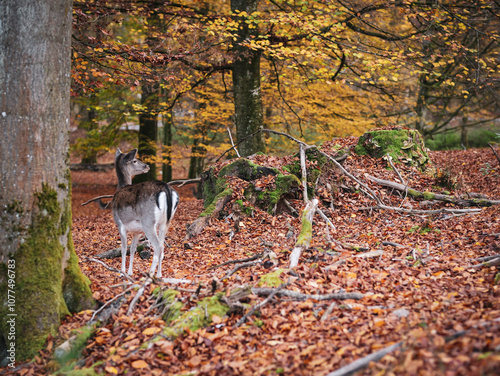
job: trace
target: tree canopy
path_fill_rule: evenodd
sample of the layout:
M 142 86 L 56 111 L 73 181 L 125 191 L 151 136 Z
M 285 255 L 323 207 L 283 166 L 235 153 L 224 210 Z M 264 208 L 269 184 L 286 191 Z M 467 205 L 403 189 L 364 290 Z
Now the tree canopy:
M 247 137 L 264 127 L 285 131 L 311 141 L 349 135 L 358 135 L 369 128 L 388 125 L 400 125 L 416 128 L 427 137 L 451 128 L 489 122 L 499 117 L 498 102 L 499 3 L 492 1 L 351 1 L 347 0 L 325 1 L 188 1 L 172 2 L 116 0 L 81 0 L 75 2 L 73 44 L 73 96 L 120 87 L 132 93 L 140 91 L 145 83 L 158 85 L 156 108 L 147 108 L 148 112 L 167 117 L 174 113 L 173 126 L 177 128 L 175 117 L 187 114 L 180 109 L 190 107 L 189 113 L 199 122 L 220 110 L 221 116 L 209 125 L 190 127 L 190 141 L 194 151 L 205 136 L 200 135 L 200 128 L 226 132 L 227 127 L 235 131 L 238 142 L 248 137 L 240 146 L 246 155 L 269 147 L 276 150 L 283 146 L 274 139 L 264 140 L 261 135 Z M 136 99 L 127 114 L 144 113 L 144 105 Z M 123 106 L 111 107 L 117 112 L 124 113 Z

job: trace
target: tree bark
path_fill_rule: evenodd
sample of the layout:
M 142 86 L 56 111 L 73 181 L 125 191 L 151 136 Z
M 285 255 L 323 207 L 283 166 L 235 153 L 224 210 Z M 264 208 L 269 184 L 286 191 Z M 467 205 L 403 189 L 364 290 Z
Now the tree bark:
M 168 116 L 163 116 L 163 143 L 162 174 L 162 180 L 165 182 L 170 182 L 172 179 L 172 161 L 171 157 L 172 147 L 172 133 L 173 115 L 173 111 L 171 110 Z
M 257 33 L 257 28 L 251 29 L 247 25 L 242 19 L 239 29 L 239 37 L 235 44 L 234 52 L 235 56 L 233 64 L 233 83 L 235 110 L 235 119 L 237 138 L 237 142 L 255 133 L 263 128 L 263 113 L 261 93 L 260 68 L 260 57 L 261 53 L 250 49 L 240 44 L 246 40 L 251 38 L 252 34 Z M 260 132 L 244 141 L 238 146 L 240 154 L 243 157 L 251 155 L 257 152 L 265 152 L 266 149 L 264 140 Z M 231 9 L 234 13 L 236 10 L 251 14 L 257 10 L 258 0 L 231 0 Z
M 93 304 L 88 280 L 80 271 L 71 236 L 71 200 L 68 146 L 70 95 L 70 51 L 72 20 L 72 0 L 37 1 L 29 0 L 1 0 L 0 5 L 0 80 L 2 87 L 0 94 L 0 126 L 2 133 L 0 144 L 0 267 L 0 365 L 13 366 L 14 362 L 33 357 L 45 342 L 49 334 L 56 335 L 62 315 L 87 308 Z
M 142 88 L 141 105 L 143 106 L 143 110 L 139 115 L 139 156 L 149 165 L 150 169 L 147 173 L 136 176 L 133 181 L 135 183 L 157 179 L 156 165 L 158 130 L 158 116 L 157 112 L 158 108 L 158 89 L 157 85 L 146 82 L 142 82 Z

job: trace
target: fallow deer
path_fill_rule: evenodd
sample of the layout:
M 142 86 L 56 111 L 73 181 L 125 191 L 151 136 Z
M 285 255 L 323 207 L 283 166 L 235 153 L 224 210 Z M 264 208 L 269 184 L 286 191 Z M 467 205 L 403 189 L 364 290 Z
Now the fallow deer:
M 137 154 L 137 148 L 126 154 L 117 149 L 115 156 L 115 167 L 118 180 L 118 188 L 112 199 L 112 209 L 114 220 L 118 227 L 121 240 L 122 262 L 121 272 L 125 273 L 126 269 L 127 234 L 132 234 L 132 240 L 130 248 L 130 261 L 127 275 L 133 275 L 133 259 L 141 233 L 145 234 L 152 246 L 154 251 L 150 272 L 152 276 L 157 268 L 157 277 L 161 278 L 162 261 L 164 256 L 164 242 L 166 234 L 179 202 L 179 194 L 167 184 L 159 180 L 148 181 L 132 185 L 133 176 L 149 172 L 149 166 L 136 158 Z

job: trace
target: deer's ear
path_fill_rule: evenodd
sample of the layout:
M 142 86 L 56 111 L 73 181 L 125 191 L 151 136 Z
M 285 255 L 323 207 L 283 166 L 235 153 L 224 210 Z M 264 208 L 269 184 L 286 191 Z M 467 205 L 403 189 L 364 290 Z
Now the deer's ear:
M 127 161 L 131 161 L 136 157 L 138 150 L 138 149 L 134 149 L 128 153 L 124 156 L 124 161 L 129 162 Z
M 118 147 L 115 154 L 115 158 L 116 158 L 120 155 L 122 154 L 120 149 Z

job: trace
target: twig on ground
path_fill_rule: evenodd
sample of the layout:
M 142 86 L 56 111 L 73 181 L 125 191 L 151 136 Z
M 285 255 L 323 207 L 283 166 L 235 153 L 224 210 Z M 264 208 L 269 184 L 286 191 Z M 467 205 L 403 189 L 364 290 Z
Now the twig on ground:
M 472 266 L 471 268 L 477 269 L 478 268 L 484 267 L 488 267 L 500 265 L 500 256 L 499 256 L 495 258 L 494 258 L 477 265 Z
M 92 261 L 102 265 L 103 266 L 107 269 L 114 272 L 121 274 L 124 277 L 129 281 L 133 283 L 135 283 L 135 282 L 131 277 L 124 273 L 120 270 L 113 267 L 107 265 L 103 262 L 94 258 L 92 258 L 86 257 L 86 260 Z
M 488 143 L 488 144 L 497 158 L 497 159 L 500 165 L 500 156 L 499 156 L 494 148 L 491 143 Z
M 341 293 L 319 294 L 306 294 L 290 290 L 281 290 L 277 292 L 279 297 L 284 296 L 294 299 L 299 300 L 304 300 L 311 299 L 320 301 L 325 300 L 345 300 L 349 299 L 358 300 L 363 299 L 364 295 L 360 293 Z M 273 288 L 261 288 L 256 287 L 252 288 L 252 293 L 261 296 L 265 296 L 273 293 L 277 289 Z
M 256 260 L 264 255 L 264 253 L 260 253 L 258 254 L 257 254 L 248 258 L 235 260 L 230 260 L 225 262 L 221 264 L 216 265 L 209 268 L 206 270 L 212 270 L 221 267 L 231 264 L 242 263 Z
M 289 284 L 289 280 L 285 283 L 281 284 L 278 288 L 274 289 L 273 288 L 273 292 L 269 294 L 267 298 L 262 301 L 254 306 L 244 315 L 238 321 L 234 326 L 236 328 L 242 325 L 247 319 L 250 316 L 257 310 L 259 309 L 265 305 L 271 300 L 281 291 Z
M 109 305 L 114 301 L 128 293 L 130 291 L 138 285 L 134 284 L 130 286 L 125 290 L 119 294 L 118 294 L 110 300 L 106 302 L 106 303 L 93 313 L 93 314 L 89 322 L 93 322 L 93 321 L 97 314 L 98 314 L 102 311 Z
M 152 279 L 148 277 L 146 279 L 137 292 L 132 301 L 127 311 L 127 316 L 131 314 L 132 313 L 135 306 L 140 298 L 143 294 L 147 285 L 149 285 L 152 281 Z
M 402 346 L 404 342 L 400 342 L 389 346 L 388 346 L 374 353 L 368 355 L 353 362 L 348 365 L 328 374 L 327 376 L 344 376 L 351 375 L 356 372 L 368 366 L 372 362 L 376 362 L 381 359 L 386 355 L 392 352 Z
M 321 322 L 326 321 L 326 320 L 328 317 L 333 311 L 333 310 L 337 305 L 337 303 L 336 302 L 332 302 L 327 309 L 323 314 L 320 320 Z

